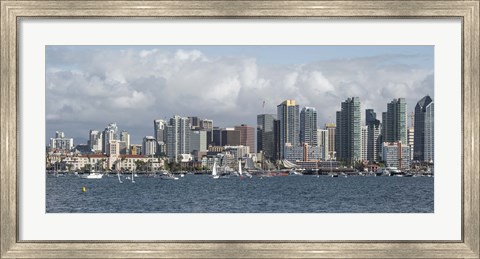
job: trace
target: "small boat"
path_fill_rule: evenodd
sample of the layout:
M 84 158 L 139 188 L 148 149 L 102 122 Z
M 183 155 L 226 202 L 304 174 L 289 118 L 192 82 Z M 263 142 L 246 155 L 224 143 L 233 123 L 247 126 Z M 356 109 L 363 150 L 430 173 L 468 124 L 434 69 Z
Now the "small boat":
M 100 179 L 104 176 L 102 175 L 104 174 L 93 172 L 87 175 L 82 176 L 83 179 Z
M 161 179 L 166 180 L 178 180 L 179 178 L 174 176 L 173 174 L 167 171 L 163 171 L 163 172 L 160 176 Z
M 299 172 L 294 171 L 296 170 L 292 170 L 289 172 L 289 176 L 302 176 L 303 174 Z
M 244 176 L 250 178 L 252 178 L 252 175 L 251 174 L 247 172 L 243 173 L 242 170 L 241 165 L 241 161 L 238 161 L 238 173 L 241 178 Z

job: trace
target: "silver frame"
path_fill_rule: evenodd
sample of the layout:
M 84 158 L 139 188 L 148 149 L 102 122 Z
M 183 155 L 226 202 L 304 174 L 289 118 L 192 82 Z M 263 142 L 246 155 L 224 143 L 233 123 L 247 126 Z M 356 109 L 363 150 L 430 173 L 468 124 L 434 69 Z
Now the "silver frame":
M 313 258 L 479 258 L 480 235 L 479 190 L 480 162 L 479 143 L 480 93 L 479 76 L 479 0 L 467 1 L 410 1 L 406 0 L 382 1 L 188 1 L 28 1 L 1 1 L 1 29 L 0 150 L 0 258 L 170 258 L 290 258 L 294 257 Z M 384 242 L 362 241 L 189 241 L 120 242 L 116 241 L 51 241 L 27 242 L 18 240 L 17 172 L 19 157 L 17 146 L 19 130 L 17 122 L 18 96 L 17 21 L 23 17 L 71 18 L 124 17 L 255 18 L 319 17 L 370 18 L 415 18 L 438 19 L 456 17 L 462 19 L 462 201 L 462 240 L 458 241 L 388 241 Z

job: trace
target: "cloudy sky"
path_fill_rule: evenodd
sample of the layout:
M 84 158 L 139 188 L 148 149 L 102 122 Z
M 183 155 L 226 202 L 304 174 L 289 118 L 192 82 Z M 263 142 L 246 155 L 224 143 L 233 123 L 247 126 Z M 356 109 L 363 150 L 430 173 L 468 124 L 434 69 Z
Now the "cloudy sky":
M 408 111 L 413 111 L 416 102 L 428 93 L 434 99 L 434 46 L 46 46 L 46 140 L 54 136 L 55 131 L 64 131 L 67 137 L 87 138 L 90 129 L 103 130 L 109 122 L 116 122 L 120 129 L 130 131 L 133 143 L 139 144 L 144 136 L 153 134 L 153 119 L 169 119 L 172 115 L 192 116 L 213 119 L 215 126 L 227 127 L 242 124 L 256 125 L 256 115 L 263 113 L 276 113 L 276 105 L 287 99 L 295 99 L 301 107 L 308 106 L 317 108 L 319 127 L 335 120 L 335 111 L 340 110 L 340 103 L 349 97 L 360 96 L 363 117 L 365 108 L 374 108 L 378 118 L 392 99 L 403 97 L 407 99 Z

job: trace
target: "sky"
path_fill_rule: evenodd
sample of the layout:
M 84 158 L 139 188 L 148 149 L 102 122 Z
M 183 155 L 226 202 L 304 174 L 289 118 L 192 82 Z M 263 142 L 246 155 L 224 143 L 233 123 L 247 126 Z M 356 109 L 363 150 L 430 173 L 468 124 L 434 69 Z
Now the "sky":
M 345 99 L 356 96 L 360 98 L 363 118 L 366 109 L 373 108 L 377 114 L 377 119 L 381 119 L 381 112 L 386 111 L 387 103 L 396 98 L 406 98 L 408 113 L 413 111 L 417 101 L 427 94 L 434 98 L 434 46 L 249 46 L 237 46 L 46 46 L 46 141 L 54 136 L 56 131 L 63 131 L 67 137 L 88 139 L 89 130 L 102 130 L 111 122 L 116 122 L 120 130 L 129 131 L 133 144 L 141 144 L 143 136 L 153 136 L 153 119 L 168 119 L 175 115 L 200 117 L 213 120 L 214 126 L 227 127 L 244 124 L 256 127 L 256 115 L 266 113 L 276 114 L 276 106 L 286 99 L 295 99 L 301 110 L 305 106 L 317 108 L 319 128 L 323 128 L 325 123 L 335 122 L 335 113 Z

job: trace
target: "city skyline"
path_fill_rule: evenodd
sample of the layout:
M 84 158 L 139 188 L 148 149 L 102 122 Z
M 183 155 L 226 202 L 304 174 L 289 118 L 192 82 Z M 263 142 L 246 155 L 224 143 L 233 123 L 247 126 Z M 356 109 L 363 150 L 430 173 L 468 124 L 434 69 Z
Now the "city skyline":
M 131 143 L 140 143 L 143 136 L 153 136 L 152 120 L 169 118 L 174 115 L 193 116 L 214 120 L 214 126 L 227 127 L 244 124 L 255 126 L 258 114 L 275 114 L 277 105 L 287 99 L 295 99 L 303 107 L 314 107 L 318 112 L 318 125 L 321 129 L 325 123 L 335 122 L 335 111 L 340 109 L 339 100 L 344 100 L 351 96 L 359 96 L 362 102 L 362 110 L 371 108 L 380 113 L 387 110 L 387 103 L 395 98 L 406 97 L 408 113 L 414 110 L 416 102 L 427 94 L 433 96 L 433 46 L 134 46 L 47 46 L 46 51 L 46 68 L 47 102 L 46 113 L 46 141 L 59 129 L 71 137 L 87 139 L 89 129 L 101 130 L 110 122 L 116 122 L 121 130 L 127 130 L 132 137 Z

